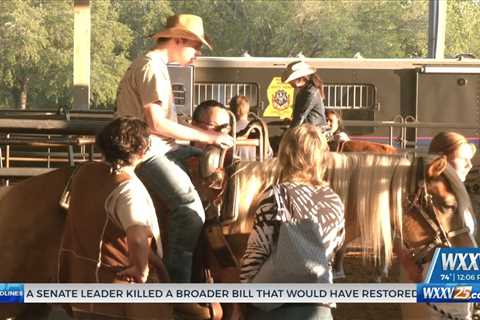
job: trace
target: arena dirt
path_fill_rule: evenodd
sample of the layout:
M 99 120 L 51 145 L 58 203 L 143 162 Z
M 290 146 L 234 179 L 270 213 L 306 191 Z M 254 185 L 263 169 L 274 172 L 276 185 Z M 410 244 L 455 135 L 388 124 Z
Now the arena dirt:
M 399 320 L 401 319 L 400 304 L 359 304 L 337 304 L 337 308 L 333 312 L 333 316 L 335 320 Z M 349 251 L 346 256 L 344 265 L 346 278 L 335 281 L 337 283 L 376 283 L 378 272 L 372 262 L 364 261 L 359 251 L 354 248 L 353 251 Z M 396 258 L 389 273 L 388 277 L 382 277 L 382 282 L 388 282 L 399 283 L 399 268 Z

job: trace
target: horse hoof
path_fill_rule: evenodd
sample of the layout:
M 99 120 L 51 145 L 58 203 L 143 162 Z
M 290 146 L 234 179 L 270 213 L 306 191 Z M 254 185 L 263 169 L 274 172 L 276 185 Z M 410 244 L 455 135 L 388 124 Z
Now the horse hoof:
M 343 270 L 342 271 L 336 272 L 333 274 L 333 279 L 335 280 L 339 279 L 343 279 L 346 278 L 346 275 Z

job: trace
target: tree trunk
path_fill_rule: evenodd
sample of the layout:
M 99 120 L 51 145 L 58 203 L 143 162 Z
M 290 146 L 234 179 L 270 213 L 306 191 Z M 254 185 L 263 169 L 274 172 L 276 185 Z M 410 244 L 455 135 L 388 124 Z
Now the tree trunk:
M 20 81 L 20 88 L 19 101 L 18 103 L 19 109 L 24 110 L 28 109 L 27 108 L 27 95 L 28 83 L 29 79 L 30 78 L 26 77 L 21 80 Z

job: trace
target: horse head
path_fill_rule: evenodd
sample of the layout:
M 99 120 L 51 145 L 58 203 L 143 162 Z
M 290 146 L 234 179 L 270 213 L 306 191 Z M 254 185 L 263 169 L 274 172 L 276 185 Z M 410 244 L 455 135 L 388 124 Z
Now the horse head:
M 465 187 L 447 161 L 445 157 L 429 158 L 425 166 L 420 158 L 416 161 L 419 174 L 416 178 L 416 190 L 410 197 L 403 219 L 403 235 L 404 243 L 410 251 L 415 261 L 419 265 L 430 261 L 436 247 L 476 247 L 477 245 L 472 235 L 474 231 L 474 222 L 472 206 Z M 424 166 L 423 174 L 420 170 Z

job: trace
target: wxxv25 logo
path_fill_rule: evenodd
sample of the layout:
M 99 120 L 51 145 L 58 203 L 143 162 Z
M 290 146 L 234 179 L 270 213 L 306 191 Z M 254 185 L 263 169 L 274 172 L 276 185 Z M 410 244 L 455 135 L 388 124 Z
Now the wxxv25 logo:
M 454 302 L 475 300 L 480 297 L 479 291 L 475 292 L 474 293 L 473 286 L 464 285 L 452 286 L 425 285 L 421 287 L 421 292 L 417 292 L 417 297 L 419 302 Z
M 436 250 L 426 277 L 425 283 L 417 285 L 417 301 L 422 302 L 480 302 L 480 248 L 441 248 Z

